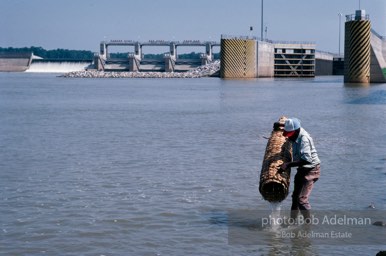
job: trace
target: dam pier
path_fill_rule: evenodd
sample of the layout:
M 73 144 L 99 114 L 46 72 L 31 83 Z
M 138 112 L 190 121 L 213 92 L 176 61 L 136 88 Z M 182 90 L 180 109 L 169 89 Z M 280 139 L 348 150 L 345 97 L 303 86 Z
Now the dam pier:
M 95 55 L 94 60 L 95 69 L 99 71 L 120 71 L 139 72 L 153 71 L 166 72 L 180 72 L 187 71 L 210 63 L 214 60 L 213 47 L 220 47 L 220 43 L 213 41 L 209 41 L 203 42 L 199 40 L 186 40 L 181 42 L 177 41 L 151 40 L 147 42 L 143 42 L 130 40 L 112 40 L 110 41 L 102 41 L 100 44 L 100 52 Z M 200 54 L 200 58 L 194 59 L 183 59 L 178 57 L 178 47 L 202 47 L 205 51 Z M 143 47 L 166 47 L 170 50 L 163 54 L 163 59 L 146 58 L 143 52 Z M 112 58 L 110 52 L 111 47 L 117 47 L 130 47 L 134 50 L 129 52 L 125 58 Z

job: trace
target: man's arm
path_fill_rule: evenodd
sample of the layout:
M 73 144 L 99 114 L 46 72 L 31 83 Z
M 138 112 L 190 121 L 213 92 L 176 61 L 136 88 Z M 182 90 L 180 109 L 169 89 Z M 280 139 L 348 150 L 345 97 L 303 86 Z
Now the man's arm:
M 289 168 L 302 166 L 305 165 L 310 164 L 309 162 L 303 159 L 298 160 L 300 161 L 295 161 L 284 163 L 280 166 L 280 169 L 285 170 Z

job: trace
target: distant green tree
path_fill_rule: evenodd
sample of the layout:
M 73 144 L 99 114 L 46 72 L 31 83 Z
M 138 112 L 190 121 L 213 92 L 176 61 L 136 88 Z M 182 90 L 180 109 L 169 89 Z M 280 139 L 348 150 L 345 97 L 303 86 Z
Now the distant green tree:
M 190 52 L 192 53 L 188 53 L 180 54 L 179 53 L 178 58 L 183 59 L 200 59 L 201 53 Z
M 33 53 L 33 54 L 43 58 L 50 59 L 70 59 L 87 60 L 91 60 L 93 57 L 93 52 L 84 50 L 73 50 L 63 49 L 47 50 L 43 49 L 45 48 L 32 46 L 32 47 L 15 48 L 11 47 L 5 48 L 0 47 L 0 53 Z
M 164 58 L 164 54 L 144 54 L 144 58 L 147 59 L 162 59 Z
M 126 52 L 124 53 L 118 52 L 114 53 L 108 53 L 110 54 L 110 58 L 128 58 L 128 54 L 130 53 Z

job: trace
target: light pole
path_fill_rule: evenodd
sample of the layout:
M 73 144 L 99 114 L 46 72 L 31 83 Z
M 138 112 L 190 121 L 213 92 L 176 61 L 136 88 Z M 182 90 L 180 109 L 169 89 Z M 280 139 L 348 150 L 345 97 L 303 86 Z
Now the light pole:
M 341 54 L 341 18 L 343 15 L 342 13 L 338 13 L 339 19 L 339 58 Z
M 264 6 L 264 0 L 261 0 L 261 40 L 263 41 L 264 36 L 263 38 L 264 24 L 263 26 L 264 18 L 263 14 Z

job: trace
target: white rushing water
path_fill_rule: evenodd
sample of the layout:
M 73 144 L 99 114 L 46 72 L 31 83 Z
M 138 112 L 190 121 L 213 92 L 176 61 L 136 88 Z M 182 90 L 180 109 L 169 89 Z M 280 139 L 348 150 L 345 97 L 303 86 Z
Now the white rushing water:
M 26 71 L 27 72 L 44 73 L 64 73 L 78 71 L 84 71 L 90 64 L 91 63 L 83 62 L 33 62 L 30 66 Z
M 271 211 L 272 211 L 271 215 L 271 219 L 276 220 L 278 220 L 283 217 L 281 217 L 281 203 L 271 203 Z M 279 221 L 272 221 L 272 226 L 271 224 L 272 231 L 276 232 L 279 231 L 280 226 Z

